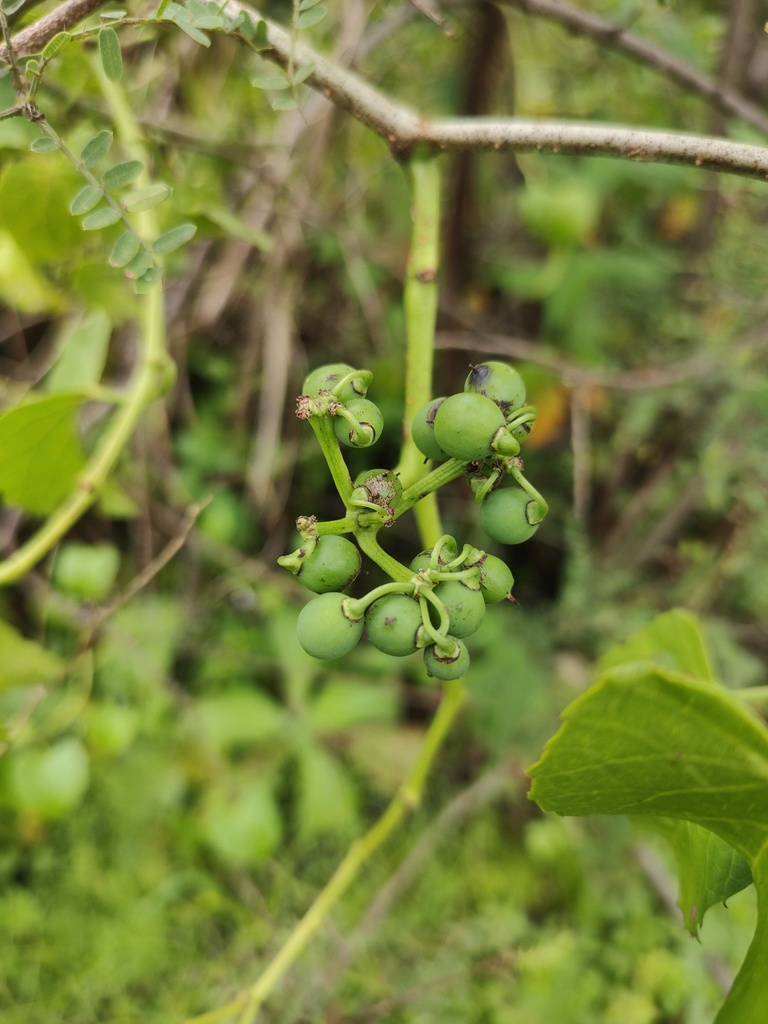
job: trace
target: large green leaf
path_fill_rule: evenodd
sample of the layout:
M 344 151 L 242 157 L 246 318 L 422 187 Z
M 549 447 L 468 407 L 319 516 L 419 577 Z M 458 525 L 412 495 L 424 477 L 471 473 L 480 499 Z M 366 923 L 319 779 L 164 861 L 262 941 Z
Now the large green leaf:
M 65 669 L 65 664 L 59 657 L 38 644 L 23 637 L 7 623 L 0 621 L 0 692 L 15 686 L 27 686 L 53 682 L 63 676 Z
M 81 394 L 59 394 L 23 402 L 0 417 L 0 498 L 7 503 L 21 506 L 34 514 L 45 515 L 53 511 L 74 487 L 76 479 L 84 464 L 84 458 L 76 431 L 75 414 L 83 399 Z
M 696 618 L 684 609 L 674 609 L 656 617 L 626 641 L 611 648 L 598 662 L 598 671 L 605 670 L 634 661 L 650 660 L 657 664 L 688 674 L 700 679 L 714 679 L 705 644 Z
M 83 389 L 100 381 L 106 361 L 112 326 L 110 316 L 102 309 L 91 312 L 83 318 L 65 323 L 57 338 L 57 348 L 61 354 L 44 381 L 44 389 L 49 392 L 72 392 L 78 389 Z
M 768 993 L 768 973 L 763 968 L 768 959 L 768 729 L 724 689 L 648 663 L 636 662 L 607 671 L 592 688 L 565 711 L 563 725 L 530 773 L 534 780 L 531 795 L 544 809 L 567 815 L 604 814 L 654 815 L 688 821 L 711 831 L 744 855 L 752 870 L 759 901 L 757 930 L 744 963 L 716 1024 L 742 1024 L 763 1019 Z
M 298 759 L 298 789 L 297 814 L 299 833 L 303 839 L 310 839 L 326 833 L 354 834 L 360 826 L 357 811 L 358 798 L 352 776 L 334 756 L 318 745 L 310 743 L 301 749 Z

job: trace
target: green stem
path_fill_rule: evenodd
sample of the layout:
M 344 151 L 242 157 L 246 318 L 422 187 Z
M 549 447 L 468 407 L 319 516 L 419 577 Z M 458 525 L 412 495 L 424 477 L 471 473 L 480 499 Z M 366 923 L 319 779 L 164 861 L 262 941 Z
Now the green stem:
M 747 702 L 762 703 L 768 702 L 768 686 L 757 686 L 753 687 L 740 688 L 731 691 L 731 695 Z
M 414 505 L 418 505 L 425 497 L 439 489 L 452 480 L 462 475 L 468 464 L 458 459 L 451 459 L 439 465 L 425 476 L 405 489 L 396 507 L 395 516 L 397 517 Z M 441 534 L 439 534 L 428 546 L 433 546 Z
M 330 521 L 317 522 L 316 527 L 317 536 L 330 535 L 339 535 L 352 532 L 355 528 L 355 520 L 351 517 L 344 518 Z
M 330 879 L 280 950 L 251 988 L 226 1006 L 191 1019 L 186 1024 L 207 1024 L 240 1013 L 240 1024 L 253 1024 L 260 1008 L 288 969 L 296 960 L 337 902 L 357 877 L 366 863 L 389 837 L 408 812 L 415 810 L 419 806 L 430 770 L 443 743 L 464 702 L 465 694 L 461 680 L 446 682 L 442 700 L 426 735 L 416 763 L 381 817 L 368 832 L 354 842 Z
M 29 572 L 83 515 L 96 500 L 102 487 L 129 441 L 145 410 L 162 389 L 168 360 L 166 349 L 164 293 L 159 286 L 140 296 L 140 357 L 132 381 L 124 397 L 124 405 L 117 410 L 98 447 L 88 462 L 73 491 L 30 538 L 9 557 L 0 563 L 0 586 L 12 584 Z M 124 143 L 147 166 L 148 158 L 141 141 L 140 131 L 122 92 L 115 84 L 108 81 L 102 72 L 99 76 L 104 94 Z M 145 238 L 158 234 L 154 211 L 149 211 L 140 215 Z
M 354 619 L 362 618 L 367 610 L 380 598 L 389 594 L 413 594 L 415 586 L 412 582 L 394 583 L 385 584 L 373 589 L 361 599 L 347 598 L 344 603 L 344 612 Z
M 338 493 L 343 502 L 347 505 L 353 489 L 352 481 L 347 467 L 340 450 L 330 416 L 313 416 L 308 420 L 317 437 Z
M 378 543 L 375 533 L 369 530 L 355 530 L 355 536 L 359 546 L 364 553 L 390 576 L 396 582 L 408 582 L 413 578 L 414 574 L 411 570 L 400 563 L 385 551 Z
M 540 516 L 536 521 L 537 524 L 542 521 L 548 513 L 549 507 L 547 502 L 543 497 L 524 475 L 520 469 L 513 466 L 509 468 L 509 473 L 519 485 L 532 499 L 536 503 Z M 525 513 L 530 523 L 531 521 Z
M 398 470 L 405 487 L 420 476 L 423 459 L 410 438 L 410 424 L 415 413 L 432 398 L 432 384 L 435 326 L 437 317 L 440 216 L 440 174 L 437 154 L 415 150 L 406 160 L 404 166 L 410 189 L 412 230 L 404 293 L 404 303 L 407 341 L 403 441 Z

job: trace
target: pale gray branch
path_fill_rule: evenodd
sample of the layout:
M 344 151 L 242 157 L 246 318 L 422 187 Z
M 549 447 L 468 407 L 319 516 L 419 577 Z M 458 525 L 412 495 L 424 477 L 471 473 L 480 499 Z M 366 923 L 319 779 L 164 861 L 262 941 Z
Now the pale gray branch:
M 387 97 L 355 74 L 328 60 L 299 39 L 292 42 L 289 32 L 267 19 L 266 23 L 269 48 L 262 54 L 285 68 L 292 62 L 296 66 L 315 65 L 306 82 L 386 140 L 395 152 L 405 153 L 415 146 L 426 145 L 439 150 L 488 150 L 613 157 L 635 161 L 686 165 L 768 181 L 768 148 L 737 143 L 726 139 L 661 132 L 607 125 L 570 123 L 541 120 L 474 118 L 428 118 Z M 230 0 L 226 10 L 233 15 L 245 9 L 253 18 L 261 18 L 260 14 L 236 0 Z

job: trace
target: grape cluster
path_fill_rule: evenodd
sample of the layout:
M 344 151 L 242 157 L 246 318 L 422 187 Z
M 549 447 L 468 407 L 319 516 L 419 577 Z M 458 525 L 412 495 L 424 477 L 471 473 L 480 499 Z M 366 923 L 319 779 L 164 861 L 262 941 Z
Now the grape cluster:
M 414 444 L 426 458 L 437 461 L 456 459 L 466 463 L 468 480 L 477 500 L 481 502 L 480 523 L 487 535 L 499 543 L 510 545 L 522 543 L 533 535 L 547 512 L 547 504 L 523 476 L 519 453 L 535 419 L 535 410 L 526 403 L 525 383 L 516 369 L 502 362 L 488 361 L 471 368 L 461 393 L 433 399 L 416 413 L 411 430 Z
M 427 459 L 446 464 L 405 490 L 397 474 L 387 469 L 365 470 L 353 482 L 342 464 L 346 485 L 339 487 L 348 513 L 344 519 L 319 525 L 313 516 L 297 520 L 302 546 L 279 559 L 315 597 L 298 614 L 297 635 L 303 650 L 320 659 L 338 659 L 351 652 L 365 632 L 371 644 L 389 656 L 402 657 L 422 650 L 428 674 L 440 680 L 457 679 L 467 671 L 470 657 L 464 640 L 481 626 L 487 605 L 511 598 L 513 574 L 502 559 L 469 545 L 460 548 L 452 536 L 441 537 L 432 549 L 420 552 L 406 568 L 380 549 L 374 536 L 426 494 L 463 473 L 481 506 L 480 521 L 490 538 L 506 544 L 521 543 L 533 534 L 547 511 L 546 503 L 523 475 L 519 451 L 535 419 L 535 410 L 526 403 L 526 388 L 516 369 L 501 362 L 487 362 L 471 368 L 462 393 L 433 400 L 417 413 L 411 428 L 414 442 Z M 366 397 L 372 374 L 341 363 L 318 368 L 305 379 L 296 414 L 312 423 L 339 486 L 338 447 L 336 443 L 365 448 L 377 441 L 384 426 L 379 408 Z M 367 553 L 383 567 L 393 579 L 358 599 L 345 594 L 362 570 L 361 551 L 342 533 L 352 533 Z

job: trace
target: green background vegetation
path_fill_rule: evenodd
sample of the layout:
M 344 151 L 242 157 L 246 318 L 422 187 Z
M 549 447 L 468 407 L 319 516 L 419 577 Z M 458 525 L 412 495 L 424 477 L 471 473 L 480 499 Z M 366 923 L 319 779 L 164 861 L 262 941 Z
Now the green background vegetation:
M 296 645 L 294 624 L 304 593 L 274 559 L 292 546 L 296 515 L 336 518 L 339 504 L 309 429 L 292 412 L 306 370 L 329 360 L 367 367 L 388 428 L 375 450 L 351 453 L 352 472 L 397 462 L 403 374 L 402 287 L 409 231 L 405 177 L 380 139 L 306 90 L 298 111 L 274 111 L 275 95 L 250 84 L 270 67 L 222 37 L 206 49 L 172 27 L 166 31 L 122 29 L 125 90 L 152 152 L 154 178 L 174 188 L 160 228 L 194 222 L 196 241 L 168 257 L 169 340 L 179 374 L 171 391 L 149 411 L 98 504 L 34 571 L 0 597 L 0 953 L 0 1020 L 5 1024 L 177 1021 L 226 1001 L 254 978 L 331 873 L 350 840 L 376 818 L 407 771 L 438 699 L 417 658 L 389 659 L 364 644 L 338 665 L 313 662 Z M 468 364 L 488 356 L 517 359 L 540 415 L 526 453 L 526 470 L 550 503 L 550 516 L 531 542 L 507 551 L 519 606 L 493 607 L 471 646 L 470 702 L 438 765 L 423 806 L 365 872 L 265 1012 L 267 1020 L 484 1024 L 709 1024 L 755 928 L 751 890 L 708 912 L 699 945 L 680 926 L 669 850 L 622 819 L 548 817 L 527 799 L 525 772 L 557 725 L 558 712 L 589 685 L 597 657 L 659 612 L 680 605 L 699 615 L 719 679 L 734 689 L 764 682 L 768 612 L 768 409 L 765 185 L 690 169 L 510 153 L 448 157 L 435 395 L 458 391 Z M 426 113 L 514 113 L 763 138 L 626 57 L 522 12 L 469 5 L 447 12 L 455 38 L 400 3 L 336 6 L 309 34 L 323 52 L 358 53 L 357 68 L 376 85 Z M 105 426 L 100 404 L 90 402 L 75 422 L 67 393 L 94 383 L 122 385 L 133 360 L 137 296 L 105 257 L 118 230 L 84 233 L 68 207 L 82 183 L 61 156 L 29 152 L 38 129 L 18 119 L 0 122 L 0 399 L 5 410 L 33 390 L 62 397 L 56 409 L 89 451 Z M 587 5 L 717 78 L 735 48 L 729 3 L 602 3 Z M 92 50 L 73 42 L 48 74 L 38 99 L 74 152 L 110 122 Z M 0 540 L 8 553 L 32 530 L 6 486 L 23 460 L 0 423 Z M 460 480 L 439 495 L 447 532 L 484 546 L 470 493 Z M 727 81 L 759 103 L 765 99 L 751 73 L 766 45 L 756 17 L 740 39 L 746 57 Z M 210 496 L 181 551 L 156 574 L 147 567 L 183 529 L 186 508 Z M 406 564 L 422 545 L 408 516 L 383 541 Z M 144 571 L 147 586 L 103 621 L 98 616 Z M 12 81 L 0 78 L 0 109 L 13 105 Z M 477 47 L 491 80 L 470 76 Z M 382 581 L 370 564 L 360 592 Z

